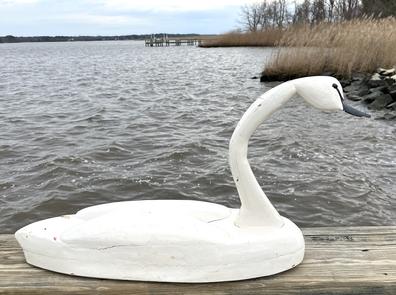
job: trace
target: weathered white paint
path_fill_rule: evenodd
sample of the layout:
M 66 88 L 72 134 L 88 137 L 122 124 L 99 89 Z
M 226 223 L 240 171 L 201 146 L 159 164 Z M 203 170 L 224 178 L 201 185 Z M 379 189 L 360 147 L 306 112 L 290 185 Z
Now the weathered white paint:
M 167 200 L 134 201 L 105 204 L 86 208 L 73 215 L 52 218 L 33 223 L 17 231 L 15 235 L 23 249 L 27 262 L 36 266 L 58 272 L 81 276 L 118 279 L 171 282 L 209 282 L 239 280 L 275 274 L 294 267 L 302 261 L 304 254 L 304 240 L 300 229 L 288 219 L 281 217 L 263 192 L 254 176 L 247 159 L 247 153 L 249 138 L 260 124 L 294 95 L 299 94 L 309 103 L 319 109 L 331 111 L 342 110 L 343 106 L 338 93 L 333 87 L 334 82 L 341 89 L 339 82 L 332 77 L 308 77 L 287 82 L 275 87 L 258 98 L 247 111 L 238 124 L 230 141 L 230 166 L 242 204 L 241 209 L 231 209 L 217 204 L 195 201 Z

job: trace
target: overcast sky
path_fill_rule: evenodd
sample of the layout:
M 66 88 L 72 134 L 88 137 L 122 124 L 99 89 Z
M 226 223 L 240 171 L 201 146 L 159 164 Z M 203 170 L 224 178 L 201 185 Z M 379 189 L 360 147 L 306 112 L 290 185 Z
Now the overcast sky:
M 0 35 L 28 36 L 37 35 L 118 35 L 156 33 L 162 32 L 173 33 L 193 33 L 210 34 L 221 33 L 237 28 L 241 5 L 254 2 L 256 0 L 200 0 L 196 1 L 182 0 L 70 0 L 0 0 Z

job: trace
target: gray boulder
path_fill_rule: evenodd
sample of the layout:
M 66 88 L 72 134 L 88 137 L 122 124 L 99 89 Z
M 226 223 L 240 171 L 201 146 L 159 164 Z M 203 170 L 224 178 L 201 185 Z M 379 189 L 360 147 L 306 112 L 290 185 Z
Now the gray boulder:
M 392 96 L 389 94 L 383 94 L 379 96 L 373 101 L 373 102 L 369 104 L 369 108 L 372 109 L 382 109 L 393 102 Z
M 374 93 L 379 92 L 387 94 L 389 93 L 388 87 L 386 86 L 378 86 L 380 87 L 371 88 L 369 89 L 369 93 Z
M 376 87 L 385 86 L 386 84 L 385 79 L 384 81 L 380 74 L 376 73 L 370 78 L 370 80 L 366 83 L 371 87 Z
M 389 93 L 393 99 L 394 100 L 396 101 L 396 90 L 392 90 L 394 91 L 390 91 Z
M 396 102 L 394 102 L 386 106 L 387 110 L 388 109 L 396 110 Z
M 379 74 L 385 76 L 392 76 L 396 74 L 396 70 L 395 68 L 387 69 L 379 68 L 378 71 Z
M 363 98 L 363 102 L 367 104 L 371 104 L 372 103 L 379 97 L 383 95 L 385 95 L 381 92 L 374 92 L 364 96 Z
M 354 83 L 352 83 L 352 84 L 343 88 L 344 92 L 348 92 L 348 93 L 352 92 L 356 92 L 360 90 L 361 86 Z
M 353 74 L 351 78 L 352 82 L 356 82 L 358 81 L 360 82 L 365 80 L 366 78 L 367 80 L 367 74 L 358 73 L 354 73 L 356 74 Z
M 388 91 L 391 92 L 396 91 L 396 84 L 395 84 L 388 86 Z
M 340 83 L 343 88 L 345 88 L 350 85 L 351 85 L 352 81 L 349 79 L 342 79 L 344 80 L 339 80 Z
M 362 96 L 368 95 L 370 92 L 369 90 L 371 90 L 367 87 L 362 87 L 357 93 L 357 95 Z
M 386 84 L 390 86 L 396 83 L 396 75 L 394 75 L 390 77 L 386 77 L 385 80 L 385 82 L 388 83 Z
M 348 99 L 354 101 L 361 101 L 362 99 L 362 97 L 355 94 L 349 94 L 345 97 Z

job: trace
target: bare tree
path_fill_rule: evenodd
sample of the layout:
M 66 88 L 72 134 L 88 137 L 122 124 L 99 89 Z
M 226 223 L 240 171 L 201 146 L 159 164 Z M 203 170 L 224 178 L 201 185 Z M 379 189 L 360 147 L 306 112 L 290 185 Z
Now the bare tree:
M 396 1 L 394 0 L 362 0 L 362 9 L 363 13 L 370 16 L 379 17 L 396 16 Z
M 362 16 L 362 9 L 361 0 L 306 0 L 300 4 L 295 4 L 295 10 L 293 18 L 293 23 L 317 23 L 325 21 L 332 22 L 343 20 L 348 20 Z
M 282 28 L 286 26 L 290 23 L 290 14 L 288 10 L 288 1 L 286 0 L 278 0 L 273 2 L 275 6 L 276 8 L 277 6 L 277 18 L 276 25 L 278 28 Z
M 255 32 L 259 30 L 262 21 L 261 19 L 262 17 L 261 4 L 257 3 L 253 3 L 255 4 L 247 5 L 243 6 L 241 10 L 241 22 L 243 26 L 246 31 Z
M 260 30 L 264 30 L 269 27 L 271 26 L 270 18 L 268 17 L 269 1 L 270 0 L 263 0 L 260 5 L 260 11 L 262 15 L 260 25 Z
M 263 30 L 270 27 L 275 28 L 282 28 L 286 26 L 290 23 L 292 16 L 288 9 L 290 3 L 286 0 L 264 0 L 259 3 L 255 3 L 248 5 L 242 6 L 241 17 L 241 23 L 244 29 L 244 30 L 254 32 L 258 31 Z
M 396 0 L 304 0 L 303 2 L 294 0 L 262 0 L 258 3 L 242 6 L 241 22 L 244 30 L 253 32 L 260 31 L 270 28 L 282 28 L 286 27 L 291 23 L 305 23 L 314 24 L 322 22 L 335 22 L 345 20 L 349 20 L 367 15 L 377 17 L 383 17 L 391 15 L 396 15 Z M 294 1 L 294 11 L 291 11 L 291 5 Z
M 295 4 L 295 8 L 293 18 L 293 23 L 310 23 L 311 21 L 311 4 L 310 0 L 304 0 L 304 2 L 300 4 L 294 3 Z
M 349 20 L 360 16 L 361 14 L 361 5 L 360 0 L 340 0 L 339 2 L 340 12 L 343 20 Z
M 312 23 L 318 23 L 322 22 L 326 20 L 326 5 L 324 0 L 314 0 L 312 4 Z
M 326 4 L 327 8 L 327 20 L 330 21 L 335 21 L 335 12 L 334 14 L 335 6 L 335 0 L 328 0 Z

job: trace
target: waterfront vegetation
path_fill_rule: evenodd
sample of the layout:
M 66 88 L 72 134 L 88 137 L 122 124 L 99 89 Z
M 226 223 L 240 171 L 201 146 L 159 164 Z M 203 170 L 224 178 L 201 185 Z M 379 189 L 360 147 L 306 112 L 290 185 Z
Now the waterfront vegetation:
M 333 23 L 325 22 L 314 25 L 308 24 L 294 25 L 282 30 L 272 28 L 267 31 L 253 32 L 231 32 L 216 38 L 209 39 L 203 43 L 203 47 L 252 46 L 272 46 L 277 48 L 267 62 L 263 74 L 270 79 L 285 79 L 309 75 L 315 75 L 328 72 L 343 78 L 348 78 L 353 73 L 370 73 L 381 67 L 392 67 L 396 65 L 396 18 L 390 17 L 385 19 L 363 18 Z
M 322 23 L 314 26 L 306 25 L 295 26 L 285 31 L 277 44 L 278 48 L 273 54 L 264 69 L 263 76 L 284 79 L 310 75 L 319 75 L 327 72 L 342 78 L 349 78 L 354 73 L 371 73 L 380 67 L 393 67 L 396 63 L 396 18 L 378 19 L 366 18 L 336 23 Z
M 250 46 L 267 46 L 269 47 L 274 46 L 279 43 L 280 40 L 283 35 L 284 31 L 283 29 L 273 28 L 269 28 L 262 31 L 248 32 L 244 33 L 239 31 L 234 31 L 215 37 L 209 38 L 203 41 L 200 47 L 227 47 Z
M 256 3 L 242 7 L 240 22 L 242 26 L 240 30 L 224 34 L 216 38 L 209 39 L 203 42 L 202 47 L 259 46 L 276 47 L 271 58 L 267 61 L 262 77 L 266 80 L 282 80 L 309 75 L 316 75 L 326 73 L 330 73 L 341 78 L 348 78 L 354 73 L 372 73 L 379 67 L 392 67 L 396 65 L 396 55 L 393 51 L 396 47 L 396 5 L 392 1 L 382 0 L 335 0 L 331 1 L 315 0 L 305 0 L 296 4 L 288 0 L 262 0 Z

